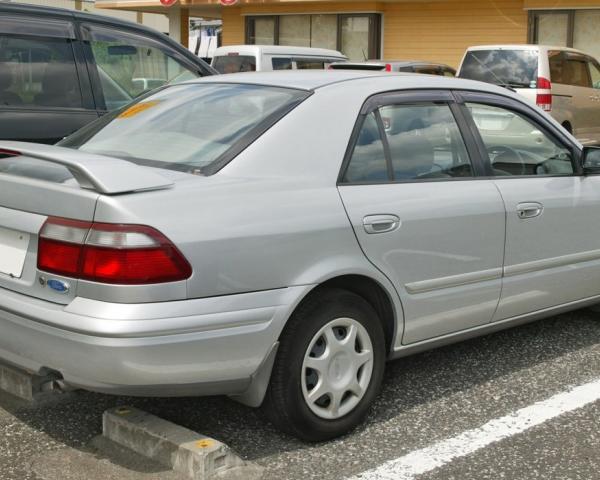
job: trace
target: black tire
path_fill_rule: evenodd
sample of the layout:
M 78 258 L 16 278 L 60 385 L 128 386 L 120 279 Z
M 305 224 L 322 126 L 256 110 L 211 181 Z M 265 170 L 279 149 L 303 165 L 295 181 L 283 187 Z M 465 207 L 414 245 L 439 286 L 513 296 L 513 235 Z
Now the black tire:
M 289 320 L 280 338 L 280 343 L 270 382 L 262 408 L 266 417 L 278 428 L 305 441 L 322 441 L 334 438 L 349 432 L 362 422 L 381 387 L 386 359 L 385 337 L 380 319 L 370 304 L 360 296 L 342 289 L 327 289 L 313 295 L 300 305 Z M 363 397 L 354 409 L 341 418 L 330 420 L 321 418 L 311 410 L 304 399 L 302 391 L 302 366 L 304 357 L 312 339 L 323 326 L 335 319 L 344 317 L 354 319 L 365 327 L 373 347 L 373 369 L 370 382 Z

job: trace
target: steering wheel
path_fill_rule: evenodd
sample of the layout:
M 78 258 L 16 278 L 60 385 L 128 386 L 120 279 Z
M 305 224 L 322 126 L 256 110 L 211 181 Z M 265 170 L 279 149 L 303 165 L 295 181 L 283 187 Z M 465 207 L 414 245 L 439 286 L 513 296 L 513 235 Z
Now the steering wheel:
M 509 146 L 503 145 L 495 145 L 487 148 L 488 153 L 493 167 L 495 162 L 494 160 L 499 156 L 505 154 L 517 159 L 519 163 L 518 164 L 520 168 L 518 173 L 513 173 L 513 175 L 524 175 L 527 173 L 526 168 L 526 163 L 522 155 L 515 149 Z M 491 159 L 493 154 L 493 160 Z

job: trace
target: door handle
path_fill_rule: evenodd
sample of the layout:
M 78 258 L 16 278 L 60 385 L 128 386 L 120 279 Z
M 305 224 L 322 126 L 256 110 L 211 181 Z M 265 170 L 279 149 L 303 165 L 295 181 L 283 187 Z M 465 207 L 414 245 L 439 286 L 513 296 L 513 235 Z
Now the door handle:
M 543 205 L 539 203 L 535 202 L 528 202 L 524 203 L 517 204 L 517 215 L 522 219 L 533 218 L 538 216 L 542 214 L 543 210 Z
M 384 233 L 390 232 L 396 229 L 400 226 L 400 219 L 396 215 L 382 214 L 377 215 L 368 215 L 363 218 L 363 226 L 367 234 L 371 234 Z

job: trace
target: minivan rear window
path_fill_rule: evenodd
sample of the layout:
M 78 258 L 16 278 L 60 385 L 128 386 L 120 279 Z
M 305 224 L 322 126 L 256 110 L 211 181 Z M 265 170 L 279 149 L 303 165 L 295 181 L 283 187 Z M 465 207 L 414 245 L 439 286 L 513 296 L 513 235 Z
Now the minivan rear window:
M 514 88 L 537 88 L 538 56 L 537 50 L 473 50 L 467 52 L 458 77 L 481 81 Z
M 143 97 L 140 101 L 106 115 L 60 142 L 60 146 L 74 148 L 90 153 L 120 158 L 137 164 L 198 174 L 212 174 L 233 158 L 297 105 L 311 94 L 307 91 L 289 88 L 242 84 L 212 83 L 195 83 L 170 86 Z
M 256 71 L 256 59 L 254 56 L 231 54 L 224 56 L 219 56 L 215 57 L 212 65 L 218 72 L 223 74 L 228 73 L 236 73 L 241 72 Z

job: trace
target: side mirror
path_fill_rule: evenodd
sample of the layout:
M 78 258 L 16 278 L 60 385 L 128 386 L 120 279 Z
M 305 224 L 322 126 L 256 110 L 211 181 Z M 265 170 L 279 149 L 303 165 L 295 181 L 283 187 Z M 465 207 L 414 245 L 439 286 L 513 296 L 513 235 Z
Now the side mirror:
M 581 158 L 581 163 L 583 170 L 585 174 L 600 174 L 600 147 L 584 147 Z

